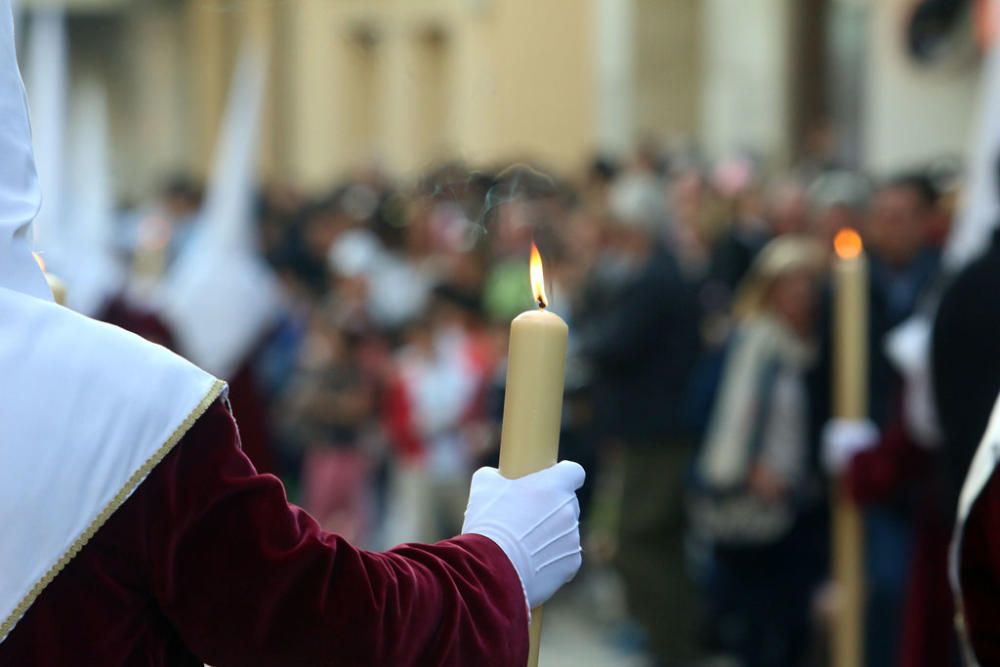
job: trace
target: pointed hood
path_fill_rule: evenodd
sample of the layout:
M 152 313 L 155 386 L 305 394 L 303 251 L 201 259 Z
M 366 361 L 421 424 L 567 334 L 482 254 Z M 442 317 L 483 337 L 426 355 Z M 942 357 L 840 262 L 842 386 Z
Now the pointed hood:
M 263 48 L 249 41 L 243 47 L 236 65 L 223 121 L 218 140 L 203 211 L 203 233 L 206 238 L 234 251 L 251 252 L 256 242 L 252 224 L 262 115 L 268 63 Z
M 31 132 L 25 93 L 16 59 L 12 13 L 10 0 L 0 0 L 0 153 L 3 157 L 0 161 L 0 287 L 20 291 L 40 298 L 51 299 L 51 295 L 41 272 L 31 255 L 29 226 L 40 206 L 41 196 L 31 143 Z
M 967 188 L 964 194 L 959 213 L 946 244 L 944 260 L 949 269 L 957 269 L 973 258 L 984 248 L 988 246 L 990 233 L 1000 219 L 1000 202 L 997 164 L 1000 159 L 1000 42 L 994 40 L 994 44 L 984 60 L 980 92 L 979 113 L 968 156 L 967 171 Z
M 98 80 L 87 78 L 76 86 L 72 102 L 69 132 L 68 213 L 64 222 L 65 236 L 72 244 L 67 265 L 62 273 L 71 287 L 68 291 L 68 306 L 84 314 L 94 317 L 123 286 L 124 272 L 114 252 L 114 235 L 115 210 L 110 165 L 106 91 Z
M 242 50 L 236 67 L 209 185 L 209 189 L 196 234 L 171 267 L 163 283 L 160 298 L 161 311 L 177 336 L 181 352 L 206 369 L 224 378 L 235 373 L 276 317 L 280 303 L 276 279 L 256 252 L 254 201 L 257 158 L 267 65 L 266 54 L 258 43 L 249 42 Z
M 62 8 L 44 7 L 30 13 L 28 27 L 26 82 L 30 104 L 39 179 L 44 198 L 34 224 L 34 238 L 36 247 L 45 258 L 48 265 L 58 273 L 63 270 L 68 243 L 62 228 L 64 197 L 65 139 L 68 59 L 65 17 Z

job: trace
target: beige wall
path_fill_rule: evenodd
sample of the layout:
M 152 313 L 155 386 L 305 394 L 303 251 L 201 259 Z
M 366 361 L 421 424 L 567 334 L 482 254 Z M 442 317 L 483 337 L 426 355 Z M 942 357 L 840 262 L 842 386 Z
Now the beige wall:
M 495 126 L 483 128 L 496 139 L 491 152 L 483 156 L 488 160 L 535 158 L 554 167 L 567 170 L 576 168 L 592 148 L 595 123 L 592 113 L 592 64 L 590 56 L 590 24 L 587 4 L 576 0 L 549 0 L 545 3 L 529 0 L 511 0 L 496 3 L 497 20 L 493 52 L 496 81 L 489 104 L 494 107 Z
M 636 0 L 636 50 L 635 127 L 639 134 L 666 140 L 696 136 L 699 128 L 700 111 L 699 104 L 702 56 L 700 49 L 701 39 L 703 0 Z
M 965 154 L 973 118 L 979 73 L 973 56 L 928 68 L 919 68 L 908 59 L 902 48 L 902 24 L 910 4 L 907 0 L 880 0 L 869 5 L 872 16 L 868 45 L 871 65 L 868 70 L 863 114 L 864 136 L 864 162 L 867 167 L 879 173 L 912 166 L 935 158 Z
M 148 0 L 26 0 L 26 20 L 32 7 L 58 1 L 68 6 L 72 76 L 99 77 L 110 91 L 115 163 L 124 166 L 117 181 L 122 196 L 147 193 L 169 172 L 185 168 L 202 177 L 208 172 L 237 52 L 251 27 L 269 48 L 271 64 L 261 146 L 263 178 L 284 178 L 317 190 L 358 164 L 377 159 L 393 172 L 406 175 L 466 144 L 480 149 L 490 116 L 464 102 L 461 83 L 474 90 L 476 62 L 465 63 L 488 55 L 478 41 L 459 38 L 458 22 L 465 19 L 465 3 L 428 0 L 419 4 L 397 0 L 297 0 L 286 2 L 267 0 Z M 475 123 L 456 123 L 456 116 L 467 111 Z M 478 36 L 480 26 L 471 26 L 470 35 Z
M 457 157 L 476 163 L 531 157 L 561 169 L 576 167 L 592 145 L 593 131 L 589 14 L 578 0 L 509 0 L 489 2 L 430 0 L 418 4 L 399 0 L 302 0 L 289 7 L 292 25 L 287 46 L 294 54 L 287 73 L 293 83 L 289 103 L 293 118 L 292 161 L 295 173 L 308 183 L 318 185 L 361 163 L 374 160 L 398 175 L 409 176 L 442 158 Z
M 608 89 L 599 76 L 597 2 L 615 10 L 622 0 L 285 0 L 24 0 L 29 3 L 64 2 L 75 19 L 100 17 L 111 26 L 107 40 L 71 22 L 70 41 L 75 53 L 83 39 L 111 93 L 116 164 L 122 165 L 121 193 L 132 196 L 147 192 L 172 170 L 187 169 L 202 177 L 208 173 L 237 51 L 251 25 L 270 50 L 270 75 L 262 142 L 263 177 L 288 180 L 318 191 L 356 167 L 375 162 L 397 176 L 411 177 L 439 159 L 458 158 L 483 165 L 530 159 L 563 172 L 575 172 L 603 142 L 601 128 L 625 123 L 617 147 L 622 153 L 640 130 L 662 138 L 694 132 L 697 120 L 698 0 L 628 0 L 624 31 L 603 48 L 626 49 L 617 76 L 628 86 Z M 618 117 L 601 119 L 601 108 L 618 107 Z
M 596 148 L 624 154 L 640 134 L 665 139 L 696 135 L 712 156 L 747 146 L 779 160 L 791 150 L 793 68 L 791 8 L 796 0 L 275 0 L 23 0 L 25 11 L 45 2 L 64 2 L 71 8 L 70 35 L 74 76 L 97 71 L 110 88 L 116 165 L 124 195 L 146 194 L 166 173 L 181 168 L 207 174 L 235 58 L 244 33 L 253 25 L 272 53 L 262 146 L 263 174 L 319 190 L 360 165 L 377 162 L 394 174 L 409 178 L 437 160 L 454 157 L 480 164 L 531 159 L 572 174 Z M 871 16 L 867 84 L 861 113 L 867 164 L 880 171 L 964 148 L 976 79 L 975 67 L 916 69 L 899 50 L 899 25 L 909 0 L 837 0 L 868 3 Z
M 709 155 L 717 157 L 739 149 L 750 149 L 766 157 L 779 160 L 787 157 L 791 146 L 791 107 L 788 97 L 791 91 L 791 27 L 791 0 L 704 0 L 702 7 L 703 33 L 701 103 L 701 139 Z
M 147 12 L 127 14 L 123 19 L 121 35 L 126 51 L 133 56 L 126 62 L 127 74 L 119 97 L 129 111 L 126 128 L 132 138 L 123 147 L 127 149 L 128 161 L 116 172 L 125 179 L 125 192 L 137 196 L 158 186 L 166 171 L 172 171 L 187 167 L 192 146 L 189 133 L 190 96 L 183 86 L 188 70 L 184 65 L 183 24 L 172 11 L 162 7 L 151 7 Z

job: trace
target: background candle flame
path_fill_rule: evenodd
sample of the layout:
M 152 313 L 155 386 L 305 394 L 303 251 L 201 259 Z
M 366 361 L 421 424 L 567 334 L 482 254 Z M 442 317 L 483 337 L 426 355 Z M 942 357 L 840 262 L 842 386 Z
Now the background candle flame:
M 530 280 L 533 297 L 538 304 L 540 308 L 545 308 L 549 302 L 545 292 L 543 268 L 541 256 L 537 247 L 533 241 L 532 245 L 530 259 Z
M 44 260 L 40 254 L 34 251 L 32 254 L 36 262 L 44 274 L 46 271 L 46 265 Z
M 856 230 L 849 228 L 844 228 L 837 233 L 834 239 L 834 248 L 836 253 L 839 258 L 847 260 L 856 258 L 863 250 L 863 242 L 860 236 Z

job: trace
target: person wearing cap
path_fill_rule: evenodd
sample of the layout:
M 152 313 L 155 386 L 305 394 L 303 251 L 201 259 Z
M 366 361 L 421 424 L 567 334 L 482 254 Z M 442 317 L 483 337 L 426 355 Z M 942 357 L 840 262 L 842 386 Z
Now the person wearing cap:
M 410 544 L 380 554 L 363 551 L 321 528 L 312 517 L 288 503 L 278 478 L 259 474 L 240 449 L 240 436 L 228 405 L 224 383 L 163 348 L 54 304 L 42 273 L 31 255 L 30 225 L 40 202 L 23 87 L 16 63 L 10 0 L 0 2 L 0 297 L 0 666 L 130 665 L 214 666 L 297 665 L 513 665 L 527 662 L 529 613 L 575 574 L 581 563 L 576 490 L 583 482 L 583 469 L 568 461 L 517 480 L 506 480 L 495 469 L 483 468 L 474 476 L 462 535 L 433 545 Z
M 697 590 L 685 571 L 685 527 L 682 501 L 683 477 L 690 460 L 692 438 L 684 409 L 684 395 L 700 350 L 697 307 L 665 238 L 668 232 L 662 185 L 653 174 L 637 170 L 623 174 L 612 186 L 609 201 L 613 222 L 613 244 L 597 264 L 592 292 L 601 291 L 601 307 L 582 299 L 588 309 L 573 322 L 581 356 L 593 368 L 592 393 L 600 436 L 621 443 L 624 478 L 616 564 L 622 576 L 629 613 L 647 634 L 652 654 L 666 664 L 687 664 L 700 658 L 697 633 Z
M 810 596 L 822 568 L 809 551 L 813 526 L 808 517 L 821 500 L 820 485 L 810 466 L 809 401 L 805 376 L 815 360 L 814 310 L 825 259 L 821 246 L 811 239 L 788 234 L 771 241 L 756 258 L 739 289 L 734 306 L 737 323 L 728 346 L 720 384 L 702 447 L 697 458 L 690 505 L 694 530 L 713 546 L 714 576 L 712 602 L 723 648 L 733 652 L 748 666 L 800 664 L 808 630 Z

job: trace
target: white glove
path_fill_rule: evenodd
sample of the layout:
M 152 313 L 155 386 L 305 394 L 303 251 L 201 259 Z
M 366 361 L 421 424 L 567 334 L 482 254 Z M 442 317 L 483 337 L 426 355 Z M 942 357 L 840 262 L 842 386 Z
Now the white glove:
M 933 450 L 941 444 L 942 436 L 933 396 L 931 354 L 932 322 L 926 314 L 916 314 L 895 328 L 886 336 L 884 347 L 888 357 L 903 376 L 903 417 L 908 433 L 918 446 Z
M 530 608 L 535 608 L 543 604 L 563 585 L 574 577 L 582 562 L 579 523 L 580 507 L 575 493 L 583 484 L 586 474 L 578 463 L 563 461 L 547 469 L 513 480 L 504 478 L 496 468 L 482 467 L 474 474 L 462 532 L 480 534 L 494 541 L 508 556 L 519 576 Z
M 822 450 L 824 466 L 829 474 L 838 475 L 844 470 L 852 458 L 860 452 L 873 448 L 878 444 L 880 436 L 879 430 L 875 424 L 868 420 L 832 419 L 824 425 L 822 436 Z

